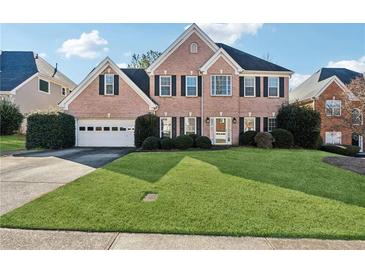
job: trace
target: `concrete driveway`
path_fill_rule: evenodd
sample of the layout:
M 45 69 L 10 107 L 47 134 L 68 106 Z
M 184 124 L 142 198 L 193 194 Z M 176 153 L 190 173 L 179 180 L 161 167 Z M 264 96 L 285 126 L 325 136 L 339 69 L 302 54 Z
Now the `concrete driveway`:
M 74 148 L 56 151 L 34 152 L 24 153 L 13 156 L 0 157 L 0 213 L 1 215 L 37 198 L 42 195 L 91 172 L 97 168 L 102 166 L 128 153 L 130 148 Z

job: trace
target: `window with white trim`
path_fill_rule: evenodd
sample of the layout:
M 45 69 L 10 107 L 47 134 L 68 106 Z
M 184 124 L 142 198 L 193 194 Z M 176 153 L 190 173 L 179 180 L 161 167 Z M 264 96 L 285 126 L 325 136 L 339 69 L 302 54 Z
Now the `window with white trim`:
M 160 137 L 162 138 L 167 137 L 172 138 L 172 118 L 170 117 L 160 117 Z
M 231 76 L 229 75 L 212 75 L 211 78 L 211 95 L 214 96 L 231 96 L 232 92 Z
M 40 79 L 39 80 L 39 91 L 41 91 L 46 93 L 50 93 L 50 82 Z
M 104 77 L 105 81 L 105 85 L 104 94 L 107 95 L 114 95 L 114 75 L 112 74 L 105 74 Z
M 186 96 L 197 96 L 197 85 L 198 77 L 196 76 L 186 76 Z
M 160 76 L 160 96 L 171 96 L 171 89 L 172 91 L 171 82 L 171 76 Z
M 244 77 L 244 93 L 245 97 L 255 97 L 255 77 Z
M 256 120 L 255 117 L 244 117 L 244 132 L 249 131 L 254 131 L 256 130 L 256 126 L 255 124 Z
M 334 132 L 326 132 L 325 135 L 325 143 L 328 144 L 341 144 L 342 142 L 342 133 L 340 132 L 336 132 L 332 131 Z
M 341 100 L 326 100 L 325 107 L 326 115 L 329 116 L 341 116 Z
M 277 77 L 268 77 L 268 96 L 271 97 L 278 97 L 279 95 L 279 78 Z
M 193 53 L 194 54 L 198 52 L 198 47 L 197 43 L 194 42 L 190 44 L 190 53 Z
M 355 125 L 361 125 L 362 123 L 362 116 L 360 110 L 356 108 L 355 108 L 353 109 L 352 110 L 352 124 Z
M 270 132 L 274 129 L 276 128 L 276 118 L 269 117 L 268 120 L 268 132 Z
M 185 117 L 184 120 L 184 134 L 188 134 L 186 135 L 192 134 L 196 134 L 196 117 Z

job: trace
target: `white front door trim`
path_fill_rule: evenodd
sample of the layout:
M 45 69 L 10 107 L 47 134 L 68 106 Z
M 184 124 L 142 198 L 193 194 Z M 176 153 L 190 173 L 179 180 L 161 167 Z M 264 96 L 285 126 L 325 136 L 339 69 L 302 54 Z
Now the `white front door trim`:
M 216 145 L 231 145 L 232 143 L 232 118 L 230 117 L 210 117 L 210 138 L 213 144 Z M 217 121 L 221 120 L 222 118 L 224 121 L 225 127 L 225 131 L 223 132 L 224 131 L 217 132 Z

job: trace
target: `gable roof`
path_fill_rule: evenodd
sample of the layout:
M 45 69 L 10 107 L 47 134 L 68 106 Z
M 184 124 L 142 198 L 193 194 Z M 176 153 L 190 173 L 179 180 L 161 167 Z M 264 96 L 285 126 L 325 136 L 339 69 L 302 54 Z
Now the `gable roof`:
M 212 65 L 220 58 L 222 58 L 235 69 L 235 73 L 238 74 L 243 70 L 239 64 L 222 48 L 220 48 L 212 57 L 208 59 L 208 60 L 200 69 L 203 73 L 207 73 L 207 72 Z
M 149 86 L 149 77 L 145 71 L 144 69 L 128 68 L 121 68 L 121 69 L 137 86 L 148 96 L 150 95 Z
M 322 68 L 320 71 L 319 81 L 321 81 L 329 78 L 333 76 L 337 76 L 345 85 L 347 85 L 354 79 L 358 77 L 362 77 L 363 76 L 361 73 L 344 68 Z
M 223 48 L 235 61 L 237 63 L 245 70 L 262 71 L 274 71 L 289 72 L 293 72 L 290 70 L 285 68 L 257 57 L 254 56 L 235 48 L 234 48 L 222 43 L 216 43 L 218 47 Z

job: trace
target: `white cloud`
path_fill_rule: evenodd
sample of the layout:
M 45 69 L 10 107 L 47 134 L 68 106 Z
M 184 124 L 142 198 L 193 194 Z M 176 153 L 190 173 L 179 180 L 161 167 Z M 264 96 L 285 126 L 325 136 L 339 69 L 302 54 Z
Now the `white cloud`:
M 82 33 L 78 39 L 69 39 L 63 42 L 62 46 L 57 50 L 68 58 L 73 56 L 77 56 L 83 58 L 89 59 L 93 59 L 99 56 L 103 52 L 110 50 L 106 46 L 108 45 L 108 41 L 103 38 L 99 36 L 99 32 L 97 30 L 93 30 L 88 33 Z
M 259 29 L 264 25 L 260 23 L 203 23 L 198 25 L 204 31 L 216 42 L 220 42 L 232 45 L 244 35 L 255 35 Z
M 127 68 L 128 66 L 128 64 L 123 62 L 122 63 L 118 63 L 117 66 L 120 68 Z
M 311 76 L 312 75 L 302 74 L 294 73 L 291 78 L 289 83 L 290 89 L 291 90 L 297 87 L 298 86 Z
M 47 54 L 45 53 L 39 53 L 38 55 L 43 58 L 46 58 L 47 56 Z
M 327 66 L 328 67 L 332 67 L 345 68 L 359 72 L 364 73 L 365 71 L 365 55 L 356 60 L 346 60 L 334 61 L 330 61 Z
M 124 52 L 123 55 L 123 57 L 128 58 L 130 58 L 132 56 L 132 52 L 130 51 L 126 52 Z

